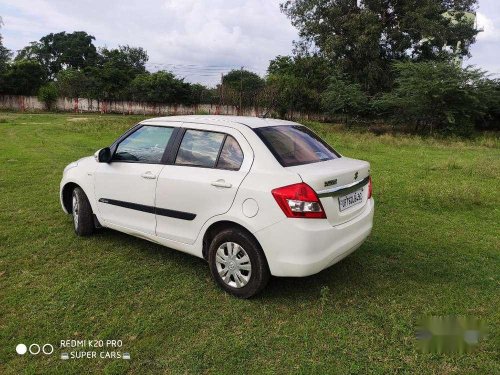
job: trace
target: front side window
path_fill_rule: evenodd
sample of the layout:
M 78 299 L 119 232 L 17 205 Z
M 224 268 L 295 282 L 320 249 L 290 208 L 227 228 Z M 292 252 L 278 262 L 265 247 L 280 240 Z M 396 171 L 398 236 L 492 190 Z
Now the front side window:
M 119 143 L 113 157 L 113 161 L 121 161 L 145 163 L 153 164 L 160 163 L 167 144 L 175 128 L 155 126 L 142 126 Z
M 322 140 L 314 133 L 306 127 L 297 125 L 283 125 L 258 128 L 254 129 L 257 134 L 266 145 L 281 165 L 285 167 L 312 163 L 334 159 L 340 157 L 327 143 Z
M 232 170 L 239 170 L 243 160 L 243 153 L 237 141 L 233 137 L 228 135 L 225 140 L 224 145 L 221 151 L 219 159 L 217 163 L 217 168 L 221 169 Z
M 215 166 L 225 135 L 220 133 L 206 131 L 194 130 L 191 129 L 186 131 L 182 140 L 175 162 L 176 165 L 187 165 L 192 166 L 212 168 Z

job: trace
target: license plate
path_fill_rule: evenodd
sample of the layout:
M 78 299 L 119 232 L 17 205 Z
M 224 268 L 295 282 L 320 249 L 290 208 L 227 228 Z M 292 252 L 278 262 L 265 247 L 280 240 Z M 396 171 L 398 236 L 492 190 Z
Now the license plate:
M 338 197 L 339 203 L 339 211 L 343 211 L 351 207 L 361 203 L 363 199 L 363 188 L 343 196 Z

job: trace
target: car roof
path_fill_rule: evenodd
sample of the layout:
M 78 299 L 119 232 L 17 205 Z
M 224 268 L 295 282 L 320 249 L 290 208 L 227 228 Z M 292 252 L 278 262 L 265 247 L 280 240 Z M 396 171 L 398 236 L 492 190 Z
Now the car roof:
M 257 128 L 261 127 L 285 125 L 297 125 L 297 123 L 285 120 L 264 118 L 245 116 L 215 115 L 184 115 L 180 116 L 173 116 L 153 118 L 141 121 L 141 123 L 147 123 L 152 122 L 156 123 L 181 122 L 213 125 L 230 126 L 235 128 L 244 127 Z

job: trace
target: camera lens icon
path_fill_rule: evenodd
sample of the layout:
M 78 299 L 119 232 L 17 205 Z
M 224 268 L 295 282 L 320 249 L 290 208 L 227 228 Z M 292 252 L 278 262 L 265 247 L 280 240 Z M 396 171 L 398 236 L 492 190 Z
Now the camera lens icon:
M 42 350 L 43 354 L 48 355 L 52 354 L 54 350 L 54 349 L 53 345 L 47 343 L 42 346 Z
M 27 353 L 28 352 L 28 350 L 31 355 L 37 355 L 41 352 L 46 355 L 50 355 L 54 352 L 54 348 L 53 345 L 47 343 L 41 346 L 38 344 L 34 343 L 29 346 L 29 348 L 24 344 L 21 343 L 16 346 L 16 351 L 19 355 L 23 355 Z
M 28 349 L 26 345 L 21 343 L 16 346 L 16 350 L 17 354 L 22 355 L 23 355 L 27 352 L 27 348 Z

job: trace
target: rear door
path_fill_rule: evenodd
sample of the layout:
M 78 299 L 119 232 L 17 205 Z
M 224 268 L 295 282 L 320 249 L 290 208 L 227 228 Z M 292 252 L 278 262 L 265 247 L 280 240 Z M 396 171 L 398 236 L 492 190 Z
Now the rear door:
M 178 140 L 178 151 L 160 173 L 157 185 L 156 196 L 156 234 L 161 237 L 184 243 L 194 243 L 203 225 L 212 217 L 225 213 L 230 209 L 238 188 L 250 169 L 253 159 L 253 152 L 247 141 L 237 130 L 227 127 L 193 124 L 183 124 L 184 129 Z
M 123 139 L 116 145 L 111 163 L 99 163 L 94 175 L 94 186 L 97 203 L 97 208 L 104 222 L 112 224 L 138 232 L 154 235 L 156 226 L 155 213 L 155 195 L 157 180 L 164 165 L 162 163 L 165 151 L 174 134 L 174 127 L 144 125 L 139 127 Z

